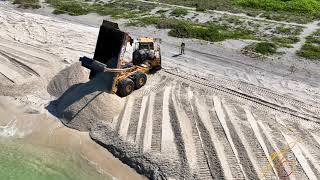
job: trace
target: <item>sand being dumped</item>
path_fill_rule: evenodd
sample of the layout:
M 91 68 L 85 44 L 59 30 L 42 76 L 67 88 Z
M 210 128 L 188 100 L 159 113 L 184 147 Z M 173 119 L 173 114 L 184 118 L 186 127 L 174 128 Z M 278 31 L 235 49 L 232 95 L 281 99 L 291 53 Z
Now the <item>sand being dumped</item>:
M 76 63 L 63 70 L 52 79 L 47 89 L 50 94 L 56 96 L 61 96 L 54 103 L 55 113 L 66 126 L 82 131 L 89 131 L 98 121 L 111 122 L 113 118 L 119 114 L 124 104 L 124 100 L 116 95 L 110 93 L 111 85 L 112 78 L 111 74 L 100 74 L 90 81 L 88 80 L 89 72 L 78 63 Z
M 75 63 L 59 72 L 57 75 L 55 75 L 49 83 L 47 90 L 49 94 L 58 98 L 59 97 L 67 90 L 72 86 L 78 84 L 87 82 L 89 80 L 88 77 L 89 70 L 86 69 L 82 67 L 80 62 L 76 63 Z

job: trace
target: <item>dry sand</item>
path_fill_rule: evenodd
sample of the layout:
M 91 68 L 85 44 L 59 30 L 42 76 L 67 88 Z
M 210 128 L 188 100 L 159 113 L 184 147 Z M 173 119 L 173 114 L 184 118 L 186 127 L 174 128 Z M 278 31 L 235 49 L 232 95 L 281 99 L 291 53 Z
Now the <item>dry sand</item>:
M 101 121 L 112 122 L 113 117 L 118 115 L 123 107 L 124 99 L 110 93 L 112 78 L 111 74 L 100 74 L 92 80 L 88 80 L 89 72 L 82 67 L 79 62 L 68 67 L 57 74 L 49 84 L 48 89 L 47 87 L 49 93 L 58 97 L 57 101 L 50 103 L 54 106 L 51 110 L 56 109 L 56 114 L 66 126 L 82 131 L 89 131 L 96 122 Z
M 296 163 L 296 173 L 289 178 L 296 179 L 306 179 L 320 176 L 319 161 L 319 143 L 316 137 L 320 137 L 319 130 L 320 96 L 319 67 L 318 63 L 283 59 L 263 62 L 248 58 L 222 47 L 192 40 L 184 40 L 187 44 L 186 55 L 173 58 L 182 40 L 166 36 L 167 32 L 149 28 L 125 28 L 135 35 L 163 37 L 162 46 L 164 71 L 150 77 L 146 86 L 132 94 L 123 109 L 120 98 L 102 91 L 109 88 L 103 82 L 108 81 L 108 77 L 102 77 L 89 81 L 78 65 L 72 65 L 54 78 L 52 74 L 47 75 L 45 70 L 39 70 L 47 65 L 32 66 L 37 73 L 31 73 L 30 68 L 23 66 L 23 73 L 28 68 L 31 77 L 40 80 L 43 88 L 53 78 L 47 89 L 53 95 L 60 98 L 48 108 L 54 115 L 62 117 L 62 121 L 68 126 L 82 130 L 93 130 L 89 133 L 93 139 L 106 148 L 122 161 L 152 179 L 160 178 L 191 179 L 260 179 L 264 167 L 268 165 L 268 158 L 270 154 L 286 146 L 292 140 L 296 141 L 299 149 L 290 150 L 285 156 Z M 55 54 L 59 60 L 49 62 L 54 68 L 77 61 L 79 56 L 93 51 L 98 29 L 63 21 L 56 18 L 18 12 L 7 6 L 0 7 L 0 22 L 5 23 L 5 28 L 0 28 L 0 36 L 8 41 L 22 45 L 28 43 L 40 49 L 46 49 L 47 53 Z M 291 172 L 282 164 L 279 169 L 273 169 L 266 175 L 266 179 L 280 179 L 279 174 Z M 6 68 L 1 68 L 2 78 L 11 77 L 18 82 L 22 75 L 11 74 Z M 36 103 L 35 98 L 16 97 L 22 102 Z M 288 71 L 291 65 L 297 66 L 297 72 L 293 74 Z M 48 31 L 37 38 L 36 32 L 44 28 Z M 30 50 L 29 55 L 39 56 L 36 50 Z M 28 91 L 35 96 L 48 93 Z M 55 99 L 47 94 L 50 98 L 41 100 L 45 102 Z M 18 71 L 17 67 L 7 65 L 10 69 Z M 120 112 L 113 122 L 110 118 Z M 23 83 L 38 82 L 27 79 Z M 167 149 L 167 141 L 174 147 Z M 54 75 L 63 68 L 56 68 Z M 23 63 L 27 60 L 16 58 Z M 274 163 L 278 163 L 281 159 L 277 158 Z M 71 79 L 64 79 L 60 77 L 68 77 Z M 167 131 L 172 135 L 166 136 Z M 3 61 L 9 59 L 4 56 Z M 15 89 L 22 91 L 21 87 Z
M 66 90 L 72 93 L 60 99 L 68 105 L 56 104 L 59 105 L 61 114 L 65 112 L 78 112 L 86 100 L 95 95 L 90 94 L 90 87 L 95 85 L 88 83 L 88 72 L 84 69 L 79 68 L 79 64 L 71 65 L 72 72 L 66 71 L 59 73 L 63 68 L 68 66 L 74 62 L 78 61 L 79 57 L 92 54 L 98 29 L 88 27 L 85 31 L 79 26 L 56 19 L 51 21 L 49 17 L 42 16 L 26 13 L 22 13 L 3 6 L 7 2 L 0 2 L 0 63 L 0 127 L 0 133 L 1 137 L 14 138 L 18 137 L 37 146 L 47 146 L 51 148 L 66 149 L 79 153 L 99 170 L 110 174 L 118 179 L 144 179 L 138 174 L 115 158 L 107 151 L 103 148 L 95 143 L 89 138 L 88 133 L 81 133 L 77 131 L 66 128 L 53 116 L 47 112 L 46 107 L 53 112 L 54 110 L 50 104 L 50 102 L 64 94 Z M 104 93 L 91 102 L 103 105 L 101 109 L 96 109 L 97 105 L 88 106 L 73 119 L 72 123 L 76 124 L 77 117 L 82 117 L 93 112 L 104 115 L 100 120 L 109 120 L 113 115 L 107 112 L 111 109 L 117 112 L 119 105 L 121 108 L 121 103 L 115 96 L 116 106 L 105 99 L 111 100 L 108 93 Z M 75 89 L 71 92 L 69 87 L 78 83 L 83 83 L 83 87 L 87 88 L 85 92 L 80 89 Z M 71 102 L 76 98 L 80 98 L 79 95 L 84 95 L 83 101 Z M 90 124 L 86 124 L 78 128 L 87 129 Z M 51 27 L 47 26 L 48 23 L 56 24 Z M 100 113 L 102 111 L 106 113 Z
M 73 64 L 59 72 L 59 73 L 52 78 L 48 85 L 47 90 L 49 94 L 58 98 L 66 91 L 72 86 L 77 84 L 84 83 L 88 81 L 88 70 L 83 67 L 82 67 L 80 62 Z

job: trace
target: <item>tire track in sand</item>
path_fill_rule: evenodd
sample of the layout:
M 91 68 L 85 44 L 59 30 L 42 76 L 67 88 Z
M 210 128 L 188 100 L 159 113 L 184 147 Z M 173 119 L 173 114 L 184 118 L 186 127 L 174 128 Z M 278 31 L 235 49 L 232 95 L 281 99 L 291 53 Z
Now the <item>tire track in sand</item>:
M 182 106 L 182 110 L 186 113 L 187 117 L 190 122 L 192 128 L 191 131 L 192 138 L 193 138 L 195 142 L 195 146 L 192 148 L 195 148 L 196 152 L 197 162 L 196 160 L 197 166 L 197 174 L 200 180 L 201 179 L 210 179 L 214 177 L 211 173 L 210 168 L 210 167 L 207 156 L 205 150 L 204 144 L 199 127 L 199 126 L 196 121 L 200 121 L 198 116 L 194 112 L 192 105 L 193 104 L 189 101 L 193 99 L 193 95 L 192 92 L 187 84 L 183 83 L 179 85 L 181 86 L 179 99 Z
M 269 152 L 268 146 L 263 137 L 264 136 L 265 136 L 261 130 L 257 122 L 254 118 L 252 114 L 248 108 L 244 108 L 245 114 L 246 112 L 247 119 L 250 124 L 250 126 L 252 129 L 260 145 L 263 150 L 265 157 L 267 157 L 267 163 L 265 163 L 265 165 L 266 167 L 269 163 L 272 167 L 273 172 L 278 178 L 279 176 L 276 169 L 275 170 L 275 165 L 270 157 L 271 152 Z M 266 176 L 266 179 L 270 179 L 269 175 L 261 174 L 262 173 L 263 173 L 265 167 L 264 166 L 261 170 L 259 178 L 264 179 Z M 269 142 L 268 144 L 270 144 Z
M 184 114 L 183 114 L 178 106 L 178 103 L 176 99 L 176 93 L 179 89 L 177 85 L 172 88 L 170 92 L 169 103 L 168 102 L 169 108 L 168 108 L 171 125 L 173 130 L 175 143 L 177 147 L 178 157 L 179 157 L 181 173 L 184 174 L 192 173 L 191 167 L 194 165 L 195 150 L 191 148 L 195 145 L 194 144 L 193 139 L 189 138 L 188 135 L 188 131 L 190 130 L 186 129 L 187 125 L 189 125 L 184 123 L 185 119 L 181 119 L 181 117 L 186 118 Z
M 152 135 L 151 150 L 154 152 L 160 153 L 161 151 L 162 141 L 161 143 L 162 129 L 162 125 L 163 111 L 162 113 L 163 107 L 163 103 L 164 91 L 160 91 L 154 96 L 156 97 L 153 105 L 153 109 L 154 109 L 152 118 L 153 122 L 152 127 Z
M 294 155 L 299 163 L 306 174 L 309 180 L 316 180 L 318 179 L 313 171 L 310 166 L 306 158 L 300 149 L 299 146 L 299 143 L 297 143 L 298 146 L 295 146 L 291 149 Z M 284 137 L 288 143 L 296 141 L 291 137 L 289 136 L 282 132 L 282 133 Z
M 280 153 L 285 146 L 289 143 L 291 143 L 292 142 L 287 142 L 282 133 L 279 129 L 280 124 L 276 121 L 274 116 L 271 114 L 264 112 L 256 112 L 252 115 L 256 118 L 254 119 L 259 119 L 259 117 L 261 117 L 259 121 L 257 121 L 260 128 L 263 133 L 263 134 L 267 140 L 267 141 L 264 142 L 270 142 L 270 151 L 271 153 L 275 152 L 279 155 L 274 159 L 274 164 L 276 164 L 280 165 L 280 166 L 276 168 L 278 176 L 283 178 L 285 176 L 290 175 L 288 178 L 293 180 L 308 179 L 308 178 L 305 173 L 301 166 L 296 160 L 296 158 L 292 151 L 290 150 L 284 154 L 285 153 Z M 290 161 L 297 162 L 296 166 L 295 173 L 291 175 L 289 174 L 293 171 L 289 168 L 291 167 L 286 166 L 281 163 L 282 159 L 287 159 L 285 160 Z
M 215 110 L 217 114 L 218 119 L 220 122 L 222 126 L 227 137 L 228 141 L 230 144 L 233 152 L 242 172 L 242 175 L 243 173 L 245 179 L 248 179 L 246 172 L 245 173 L 244 168 L 240 160 L 239 154 L 237 150 L 234 142 L 227 124 L 226 116 L 223 109 L 222 104 L 219 98 L 215 96 L 213 98 Z
M 234 153 L 230 143 L 229 144 L 228 138 L 220 121 L 218 117 L 218 114 L 215 109 L 216 109 L 213 98 L 210 96 L 211 97 L 207 98 L 205 102 L 208 107 L 211 124 L 215 133 L 216 133 L 217 144 L 221 144 L 221 146 L 219 145 L 216 146 L 218 151 L 216 152 L 220 152 L 221 163 L 223 167 L 229 166 L 231 175 L 233 177 L 228 179 L 245 179 L 245 177 L 235 154 Z M 224 174 L 228 174 L 225 170 Z M 218 150 L 220 146 L 222 149 Z M 226 180 L 227 178 L 229 176 L 226 176 Z M 225 159 L 225 161 L 222 160 Z M 226 170 L 225 168 L 223 169 Z
M 127 96 L 127 102 L 125 107 L 125 111 L 123 113 L 122 118 L 120 122 L 120 125 L 118 133 L 119 134 L 121 138 L 126 139 L 129 127 L 131 117 L 134 103 L 135 100 L 133 96 L 129 96 L 128 98 Z
M 213 130 L 211 123 L 210 114 L 209 116 L 208 108 L 204 102 L 203 100 L 201 104 L 200 105 L 199 98 L 202 95 L 198 94 L 201 92 L 196 92 L 196 96 L 192 99 L 192 106 L 197 118 L 196 117 L 198 127 L 199 127 L 201 137 L 202 137 L 205 153 L 208 160 L 209 167 L 212 175 L 213 179 L 231 179 L 232 175 L 230 169 L 227 164 L 226 158 L 223 154 L 223 149 L 222 151 L 221 146 L 222 146 L 216 137 L 216 133 Z
M 143 138 L 142 140 L 143 135 L 142 137 L 141 133 L 142 128 L 143 130 L 142 126 L 144 126 L 145 116 L 147 112 L 147 105 L 149 101 L 149 96 L 143 96 L 141 103 L 141 107 L 138 121 L 137 128 L 135 136 L 136 138 L 135 137 L 135 142 L 137 146 L 142 144 Z
M 170 103 L 170 99 L 173 86 L 169 86 L 165 88 L 164 92 L 162 114 L 162 123 L 161 146 L 161 153 L 168 155 L 166 156 L 171 156 L 175 157 L 177 155 L 177 151 L 176 147 L 174 134 L 173 129 L 171 122 L 170 115 L 169 107 Z
M 27 65 L 18 60 L 13 57 L 2 51 L 0 51 L 0 53 L 2 56 L 6 58 L 16 66 L 20 68 L 26 72 L 30 75 L 32 75 L 32 74 L 39 77 L 41 76 L 33 69 Z
M 223 112 L 225 113 L 226 128 L 229 128 L 230 135 L 235 146 L 237 153 L 238 156 L 243 169 L 245 171 L 247 179 L 259 179 L 258 172 L 257 174 L 258 168 L 259 170 L 258 165 L 259 165 L 263 166 L 257 161 L 255 163 L 255 159 L 251 156 L 259 156 L 264 154 L 261 151 L 261 147 L 254 147 L 256 148 L 257 148 L 258 152 L 253 152 L 254 148 L 252 150 L 251 146 L 256 146 L 251 144 L 256 140 L 250 136 L 250 134 L 243 135 L 242 130 L 246 133 L 250 132 L 253 134 L 250 128 L 246 128 L 238 122 L 240 121 L 239 113 L 241 116 L 241 112 L 233 113 L 232 111 L 227 104 L 225 100 L 222 100 L 221 103 Z M 243 115 L 245 113 L 243 112 L 242 112 Z
M 227 104 L 224 100 L 224 107 L 228 116 L 230 121 L 229 121 L 233 128 L 234 126 L 234 130 L 233 134 L 236 134 L 239 138 L 240 143 L 241 143 L 239 147 L 238 152 L 242 152 L 242 159 L 239 159 L 245 164 L 246 169 L 251 169 L 251 173 L 259 178 L 259 174 L 269 163 L 268 159 L 269 155 L 265 153 L 255 134 L 253 129 L 251 128 L 247 118 L 246 113 L 242 106 L 232 103 Z M 264 176 L 268 179 L 273 179 L 277 177 L 271 169 L 269 176 Z
M 136 141 L 139 147 L 140 151 L 140 152 L 144 152 L 144 147 L 145 143 L 144 140 L 145 135 L 146 127 L 148 116 L 149 107 L 150 101 L 150 95 L 149 95 L 146 100 L 145 102 L 143 114 L 140 115 L 141 119 L 141 122 L 139 117 L 139 119 L 137 135 L 137 141 Z
M 298 162 L 301 164 L 302 168 L 308 177 L 310 179 L 314 179 L 316 177 L 320 177 L 319 171 L 320 173 L 319 156 L 320 152 L 317 142 L 309 132 L 309 131 L 305 129 L 300 129 L 303 127 L 298 123 L 294 123 L 293 124 L 294 120 L 281 120 L 278 118 L 276 118 L 276 121 L 278 121 L 280 125 L 279 128 L 288 143 L 292 142 L 296 142 L 292 149 L 292 151 L 296 157 Z M 290 118 L 294 118 L 292 117 L 287 117 Z
M 134 102 L 131 116 L 128 131 L 127 136 L 127 140 L 132 143 L 134 143 L 136 138 L 138 125 L 139 119 L 140 113 L 141 115 L 141 110 L 142 102 L 143 98 L 141 96 L 140 98 L 136 98 Z

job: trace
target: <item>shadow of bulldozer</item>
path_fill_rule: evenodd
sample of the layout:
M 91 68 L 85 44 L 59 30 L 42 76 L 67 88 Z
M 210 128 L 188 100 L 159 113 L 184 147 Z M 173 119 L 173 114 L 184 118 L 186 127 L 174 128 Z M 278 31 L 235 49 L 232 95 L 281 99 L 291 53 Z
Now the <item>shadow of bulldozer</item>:
M 72 86 L 68 89 L 56 100 L 51 102 L 47 107 L 48 111 L 52 114 L 60 119 L 66 126 L 83 131 L 88 131 L 98 121 L 111 121 L 113 117 L 117 115 L 122 109 L 123 100 L 119 97 L 115 95 L 110 93 L 112 88 L 113 76 L 112 74 L 100 73 L 93 79 L 87 82 L 83 83 L 76 84 Z

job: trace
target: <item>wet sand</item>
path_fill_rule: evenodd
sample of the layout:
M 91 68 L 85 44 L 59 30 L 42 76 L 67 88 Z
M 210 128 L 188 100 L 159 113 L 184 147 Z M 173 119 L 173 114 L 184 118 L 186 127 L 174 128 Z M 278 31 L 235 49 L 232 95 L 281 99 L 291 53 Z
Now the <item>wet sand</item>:
M 117 179 L 137 179 L 144 179 L 143 177 L 137 174 L 134 170 L 123 164 L 110 153 L 102 147 L 92 141 L 87 133 L 81 132 L 67 128 L 59 121 L 49 114 L 43 112 L 39 112 L 35 109 L 33 109 L 21 104 L 12 98 L 6 97 L 0 97 L 0 139 L 6 141 L 11 141 L 22 142 L 27 145 L 42 148 L 47 148 L 53 151 L 63 154 L 74 154 L 80 157 L 100 173 L 105 175 L 105 179 L 109 179 L 113 177 Z

